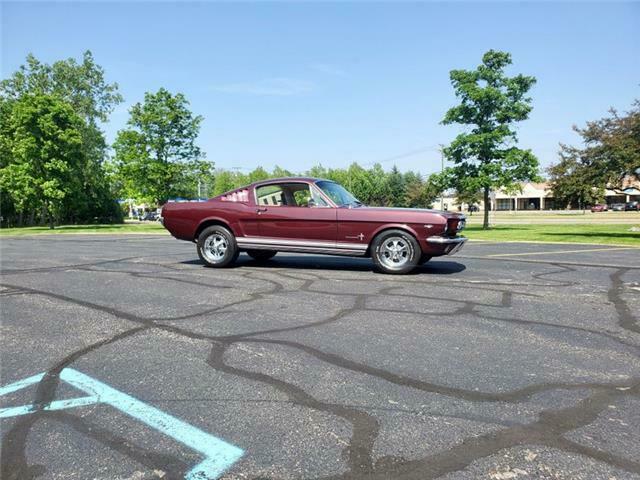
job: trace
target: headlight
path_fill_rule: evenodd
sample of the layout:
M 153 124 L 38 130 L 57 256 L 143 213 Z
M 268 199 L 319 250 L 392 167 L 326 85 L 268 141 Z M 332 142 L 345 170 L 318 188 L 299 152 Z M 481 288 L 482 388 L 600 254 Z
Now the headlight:
M 454 236 L 463 229 L 465 228 L 466 221 L 464 217 L 452 217 L 447 220 L 446 234 L 450 236 Z

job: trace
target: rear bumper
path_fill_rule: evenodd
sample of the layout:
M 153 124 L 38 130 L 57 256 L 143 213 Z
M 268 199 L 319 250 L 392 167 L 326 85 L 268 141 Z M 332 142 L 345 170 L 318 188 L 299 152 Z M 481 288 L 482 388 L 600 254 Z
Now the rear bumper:
M 426 238 L 426 242 L 432 246 L 437 248 L 439 246 L 442 250 L 442 255 L 452 255 L 456 253 L 463 247 L 465 243 L 468 239 L 465 237 L 455 237 L 451 238 L 439 236 L 434 236 Z

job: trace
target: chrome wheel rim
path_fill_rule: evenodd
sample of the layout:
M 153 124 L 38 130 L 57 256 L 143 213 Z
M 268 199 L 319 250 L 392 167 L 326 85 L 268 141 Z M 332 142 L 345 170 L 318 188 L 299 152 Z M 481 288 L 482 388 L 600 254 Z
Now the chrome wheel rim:
M 222 260 L 226 255 L 228 248 L 228 240 L 222 235 L 218 233 L 215 233 L 206 238 L 202 250 L 203 255 L 208 261 L 216 263 Z
M 380 247 L 378 256 L 381 263 L 387 267 L 393 269 L 402 268 L 410 259 L 412 249 L 408 241 L 401 237 L 394 236 L 384 240 Z

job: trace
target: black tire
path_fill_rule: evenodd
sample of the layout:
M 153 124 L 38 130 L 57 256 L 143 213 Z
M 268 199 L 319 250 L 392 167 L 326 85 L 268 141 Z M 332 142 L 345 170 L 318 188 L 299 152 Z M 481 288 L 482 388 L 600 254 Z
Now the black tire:
M 421 265 L 426 263 L 430 260 L 433 258 L 431 257 L 433 256 L 429 255 L 422 254 L 418 263 Z
M 218 225 L 214 225 L 204 229 L 198 237 L 197 246 L 197 251 L 200 258 L 207 267 L 222 268 L 231 265 L 238 258 L 239 252 L 237 244 L 234 235 L 226 228 Z M 223 242 L 217 249 L 207 242 Z
M 381 232 L 375 237 L 371 246 L 371 255 L 376 269 L 383 273 L 392 274 L 405 274 L 411 271 L 418 265 L 422 254 L 421 249 L 416 239 L 409 233 L 404 230 L 394 229 Z M 399 252 L 397 257 L 390 257 L 386 246 L 395 242 L 403 249 Z
M 268 250 L 247 250 L 246 253 L 255 260 L 260 262 L 268 260 L 276 255 L 278 251 Z

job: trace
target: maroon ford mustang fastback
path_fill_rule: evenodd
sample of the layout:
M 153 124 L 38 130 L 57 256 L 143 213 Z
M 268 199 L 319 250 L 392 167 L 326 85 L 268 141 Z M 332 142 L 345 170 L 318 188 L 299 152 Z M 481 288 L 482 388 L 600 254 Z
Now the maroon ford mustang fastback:
M 435 256 L 450 255 L 458 251 L 467 239 L 457 235 L 465 226 L 464 215 L 432 210 L 366 207 L 340 185 L 332 181 L 312 178 L 283 178 L 258 182 L 200 203 L 167 203 L 162 210 L 162 220 L 165 227 L 175 238 L 196 242 L 199 256 L 208 267 L 225 267 L 235 261 L 242 250 L 257 260 L 267 260 L 280 251 L 371 257 L 378 270 L 387 273 L 406 273 Z

